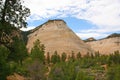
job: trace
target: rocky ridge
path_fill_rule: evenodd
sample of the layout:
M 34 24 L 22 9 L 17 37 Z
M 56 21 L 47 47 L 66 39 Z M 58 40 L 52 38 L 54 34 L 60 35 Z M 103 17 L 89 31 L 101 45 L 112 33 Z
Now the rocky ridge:
M 83 41 L 86 42 L 96 41 L 96 39 L 92 37 L 89 38 Z

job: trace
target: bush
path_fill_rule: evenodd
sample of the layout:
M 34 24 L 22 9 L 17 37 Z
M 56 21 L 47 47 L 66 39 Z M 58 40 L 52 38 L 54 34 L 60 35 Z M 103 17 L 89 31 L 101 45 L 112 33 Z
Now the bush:
M 120 80 L 120 65 L 115 65 L 113 66 L 108 69 L 107 76 L 107 80 Z

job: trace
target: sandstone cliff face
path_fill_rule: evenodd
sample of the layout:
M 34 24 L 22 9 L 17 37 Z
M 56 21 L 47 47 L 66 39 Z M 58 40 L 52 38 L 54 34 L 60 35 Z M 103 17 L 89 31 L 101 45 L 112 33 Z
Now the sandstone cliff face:
M 27 46 L 28 50 L 30 51 L 33 46 L 33 42 L 35 42 L 38 38 L 45 46 L 45 50 L 46 54 L 47 52 L 51 52 L 49 53 L 51 54 L 55 53 L 53 52 L 56 51 L 60 54 L 64 52 L 68 54 L 71 54 L 72 51 L 76 52 L 74 53 L 82 52 L 80 53 L 84 54 L 88 52 L 91 52 L 92 51 L 90 47 L 86 44 L 77 36 L 76 35 L 72 30 L 67 27 L 66 23 L 62 20 L 49 20 L 49 21 L 40 26 L 33 30 L 31 30 L 32 33 L 28 35 L 28 39 Z
M 86 43 L 91 46 L 94 51 L 98 51 L 102 54 L 110 54 L 117 50 L 119 50 L 120 52 L 120 37 L 113 37 L 109 38 L 106 38 L 101 40 L 89 42 Z

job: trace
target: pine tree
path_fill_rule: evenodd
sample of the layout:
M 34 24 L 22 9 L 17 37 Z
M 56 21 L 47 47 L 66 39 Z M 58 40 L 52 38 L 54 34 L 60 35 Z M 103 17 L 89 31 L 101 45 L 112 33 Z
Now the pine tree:
M 28 66 L 28 71 L 31 79 L 34 80 L 46 80 L 46 75 L 45 77 L 46 70 L 46 66 L 44 65 L 45 59 L 45 55 L 44 57 L 45 50 L 44 52 L 45 48 L 43 44 L 41 44 L 41 42 L 37 39 L 34 43 L 34 45 L 31 51 L 30 56 L 31 60 Z
M 81 58 L 81 53 L 79 51 L 76 57 L 78 58 L 76 59 L 79 59 Z
M 75 54 L 72 50 L 71 56 L 71 60 L 74 61 L 75 61 Z
M 45 53 L 44 49 L 45 51 L 45 48 L 43 44 L 41 44 L 41 42 L 37 39 L 34 43 L 34 45 L 32 49 L 31 50 L 31 54 L 30 55 L 33 60 L 36 59 L 37 59 L 41 62 L 44 62 L 45 58 L 44 53 Z
M 27 49 L 24 42 L 21 40 L 17 38 L 15 38 L 13 43 L 11 47 L 11 53 L 9 55 L 9 60 L 11 60 L 16 62 L 21 65 L 22 65 L 23 60 L 26 59 L 27 55 L 28 57 Z
M 67 57 L 66 53 L 63 52 L 61 58 L 62 61 L 65 62 Z
M 57 53 L 57 51 L 55 51 L 53 55 L 51 57 L 51 62 L 55 64 L 55 63 L 60 62 L 60 57 Z

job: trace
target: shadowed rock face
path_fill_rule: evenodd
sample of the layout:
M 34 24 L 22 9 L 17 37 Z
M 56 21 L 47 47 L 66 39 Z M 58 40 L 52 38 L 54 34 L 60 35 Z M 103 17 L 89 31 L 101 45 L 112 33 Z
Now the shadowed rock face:
M 67 27 L 66 23 L 62 20 L 49 20 L 49 21 L 40 26 L 33 30 L 31 30 L 32 33 L 28 35 L 28 38 L 27 47 L 29 51 L 30 53 L 30 51 L 33 46 L 33 42 L 35 42 L 38 38 L 45 46 L 45 50 L 46 54 L 47 52 L 51 52 L 49 53 L 51 54 L 55 53 L 53 52 L 56 51 L 60 54 L 64 52 L 68 54 L 68 55 L 71 54 L 72 50 L 75 53 L 81 52 L 81 54 L 86 54 L 88 52 L 92 52 L 91 48 L 87 45 L 77 36 L 76 35 L 72 30 Z
M 87 42 L 88 45 L 92 47 L 91 48 L 95 51 L 98 51 L 102 54 L 110 54 L 114 52 L 115 51 L 119 50 L 120 52 L 120 37 L 119 36 L 117 37 L 118 36 L 112 37 L 114 36 L 110 37 L 108 39 L 108 37 L 97 41 Z

